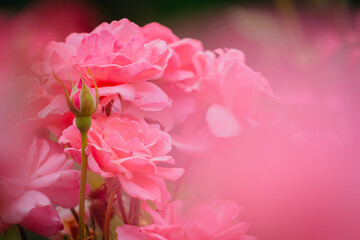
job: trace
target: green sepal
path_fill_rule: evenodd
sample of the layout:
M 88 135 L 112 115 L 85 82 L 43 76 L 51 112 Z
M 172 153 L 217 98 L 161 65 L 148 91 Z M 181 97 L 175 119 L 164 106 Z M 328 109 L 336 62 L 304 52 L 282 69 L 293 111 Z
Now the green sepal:
M 96 102 L 93 113 L 95 113 L 97 109 L 99 102 L 99 93 L 97 85 L 95 80 L 89 68 L 87 68 L 90 78 L 93 82 L 95 90 L 96 96 L 95 96 L 96 98 Z
M 66 101 L 69 109 L 74 115 L 78 115 L 80 113 L 78 109 L 76 107 L 71 101 L 68 93 L 65 86 L 61 80 L 59 78 L 54 72 L 55 71 L 52 71 L 53 75 L 53 76 L 60 84 L 63 88 L 64 90 Z
M 81 77 L 82 85 L 82 86 L 80 94 L 80 112 L 79 116 L 91 116 L 94 112 L 94 108 L 96 107 L 96 103 L 89 87 L 85 82 L 86 81 L 82 78 Z

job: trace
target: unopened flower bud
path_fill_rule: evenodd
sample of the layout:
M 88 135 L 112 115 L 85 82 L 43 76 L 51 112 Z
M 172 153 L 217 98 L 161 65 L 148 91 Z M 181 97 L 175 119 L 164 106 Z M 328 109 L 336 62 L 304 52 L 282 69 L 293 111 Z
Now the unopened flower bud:
M 53 73 L 56 80 L 63 86 L 65 93 L 67 104 L 71 112 L 77 117 L 90 117 L 96 110 L 98 105 L 99 97 L 97 87 L 95 81 L 94 82 L 95 88 L 95 92 L 91 89 L 86 81 L 82 77 L 77 84 L 73 86 L 72 90 L 69 97 L 67 90 L 64 85 L 60 79 Z
M 95 90 L 95 94 L 90 88 L 86 81 L 82 77 L 77 84 L 73 86 L 70 97 L 63 82 L 58 78 L 54 72 L 53 73 L 54 78 L 61 84 L 64 89 L 65 94 L 67 103 L 69 109 L 75 116 L 76 125 L 78 129 L 79 129 L 81 133 L 86 135 L 91 126 L 91 117 L 93 113 L 97 110 L 99 99 L 99 95 L 96 83 L 91 74 L 89 70 L 89 74 L 94 82 Z
M 69 107 L 71 111 L 72 111 L 74 115 L 78 117 L 82 117 L 91 116 L 96 110 L 97 106 L 97 102 L 95 93 L 91 90 L 86 82 L 82 77 L 81 80 L 74 86 L 73 86 L 69 99 L 68 106 L 70 102 L 71 107 L 70 105 Z

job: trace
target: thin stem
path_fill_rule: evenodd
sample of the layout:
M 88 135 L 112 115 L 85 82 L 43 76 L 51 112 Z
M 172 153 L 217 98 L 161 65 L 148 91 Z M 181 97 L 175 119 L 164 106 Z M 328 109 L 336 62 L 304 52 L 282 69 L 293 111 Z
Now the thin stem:
M 132 215 L 131 224 L 137 226 L 138 224 L 139 216 L 140 204 L 139 199 L 137 199 L 133 198 Z
M 83 240 L 84 238 L 85 224 L 85 192 L 86 188 L 87 168 L 87 157 L 85 153 L 85 151 L 87 144 L 87 131 L 83 131 L 85 132 L 81 132 L 81 156 L 82 154 L 81 163 L 81 173 L 80 188 L 80 192 L 79 213 L 79 240 Z
M 127 217 L 126 213 L 122 199 L 121 189 L 122 188 L 118 189 L 117 196 L 119 207 L 122 217 L 123 221 L 124 224 L 128 224 L 129 223 Z
M 75 208 L 71 208 L 70 210 L 77 223 L 79 224 L 79 217 L 75 210 L 73 209 Z
M 96 226 L 95 221 L 93 215 L 91 215 L 91 219 L 93 231 L 93 236 L 95 240 L 96 238 Z
M 115 189 L 110 192 L 110 193 L 108 201 L 107 206 L 105 217 L 104 228 L 104 240 L 109 240 L 109 228 L 111 215 L 113 202 L 114 200 L 114 198 L 116 191 Z
M 17 227 L 18 225 L 18 229 L 22 240 L 27 240 L 27 237 L 25 232 L 23 228 L 23 227 L 18 224 Z
M 134 199 L 135 198 L 131 198 L 130 200 L 130 204 L 128 218 L 130 223 L 134 222 L 133 221 L 133 217 L 134 211 L 133 212 L 134 208 L 134 202 L 135 204 Z

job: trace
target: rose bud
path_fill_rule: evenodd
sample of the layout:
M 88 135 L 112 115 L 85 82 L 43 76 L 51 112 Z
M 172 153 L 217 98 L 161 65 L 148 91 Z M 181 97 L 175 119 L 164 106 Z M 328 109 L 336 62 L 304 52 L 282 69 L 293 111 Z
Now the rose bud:
M 69 99 L 68 104 L 69 108 L 74 115 L 78 117 L 83 117 L 90 116 L 96 111 L 97 105 L 96 95 L 92 92 L 85 80 L 82 77 L 81 79 L 77 84 L 73 86 Z
M 95 94 L 94 94 L 85 80 L 81 76 L 81 78 L 76 85 L 73 85 L 72 90 L 70 96 L 69 95 L 64 84 L 63 83 L 53 71 L 54 78 L 61 84 L 64 89 L 65 94 L 67 103 L 69 109 L 75 116 L 76 124 L 81 133 L 87 133 L 91 125 L 91 118 L 92 114 L 96 112 L 99 101 L 99 95 L 96 83 L 92 76 L 90 72 L 89 73 L 94 83 L 95 89 Z

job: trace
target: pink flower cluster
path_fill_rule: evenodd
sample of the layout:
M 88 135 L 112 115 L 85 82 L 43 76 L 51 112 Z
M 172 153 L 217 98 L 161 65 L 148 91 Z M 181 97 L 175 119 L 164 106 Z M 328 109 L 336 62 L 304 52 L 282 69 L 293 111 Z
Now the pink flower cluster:
M 140 27 L 126 19 L 100 25 L 89 33 L 72 33 L 62 42 L 50 42 L 45 49 L 43 60 L 33 64 L 33 70 L 39 78 L 29 99 L 37 103 L 33 110 L 19 125 L 28 127 L 28 132 L 40 132 L 45 129 L 50 131 L 54 138 L 64 147 L 63 151 L 74 160 L 68 159 L 61 149 L 49 140 L 35 139 L 29 151 L 28 173 L 22 175 L 21 186 L 16 193 L 0 192 L 7 196 L 2 198 L 0 220 L 3 230 L 10 224 L 17 223 L 41 235 L 48 236 L 55 234 L 63 225 L 52 203 L 65 208 L 76 207 L 79 187 L 79 171 L 72 169 L 72 160 L 81 164 L 81 136 L 73 117 L 69 112 L 60 80 L 68 91 L 73 89 L 70 98 L 79 111 L 81 104 L 80 91 L 83 87 L 98 88 L 100 108 L 92 115 L 92 124 L 87 136 L 86 152 L 89 170 L 105 179 L 109 190 L 116 188 L 120 211 L 125 225 L 116 229 L 120 239 L 158 239 L 216 239 L 221 240 L 244 239 L 249 224 L 238 222 L 240 209 L 234 202 L 221 200 L 211 201 L 186 210 L 180 201 L 170 202 L 171 196 L 164 180 L 177 181 L 184 173 L 184 169 L 166 165 L 175 163 L 172 153 L 173 146 L 183 155 L 211 154 L 212 147 L 219 139 L 238 137 L 245 128 L 257 126 L 270 118 L 267 108 L 277 101 L 266 79 L 246 65 L 244 53 L 235 49 L 218 49 L 214 51 L 205 51 L 200 41 L 186 38 L 182 39 L 173 34 L 171 30 L 157 23 L 153 23 Z M 140 208 L 139 201 L 143 210 L 151 215 L 153 223 L 139 228 Z M 17 185 L 16 180 L 4 177 L 1 181 L 1 186 Z M 128 199 L 131 203 L 129 208 L 123 205 Z M 85 80 L 74 87 L 80 78 Z M 37 81 L 33 76 L 30 81 Z

